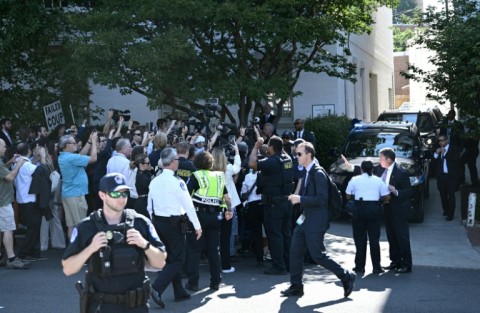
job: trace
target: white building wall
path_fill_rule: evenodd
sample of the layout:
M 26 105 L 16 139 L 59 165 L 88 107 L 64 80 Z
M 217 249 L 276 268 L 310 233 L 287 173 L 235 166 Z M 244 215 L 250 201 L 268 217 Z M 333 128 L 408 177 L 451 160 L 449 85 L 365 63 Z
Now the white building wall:
M 92 94 L 90 98 L 92 105 L 92 109 L 96 106 L 103 108 L 106 112 L 104 117 L 100 119 L 102 124 L 106 118 L 107 111 L 112 108 L 123 111 L 126 110 L 130 110 L 133 120 L 138 121 L 141 125 L 145 125 L 151 122 L 155 125 L 156 121 L 159 117 L 159 110 L 150 110 L 147 106 L 147 98 L 139 93 L 134 92 L 128 95 L 123 95 L 120 93 L 120 89 L 110 89 L 107 87 L 91 83 L 89 84 L 92 91 Z
M 329 77 L 323 74 L 302 73 L 295 89 L 304 93 L 293 100 L 294 114 L 292 120 L 296 118 L 306 118 L 312 116 L 312 106 L 319 104 L 324 105 L 335 104 L 335 114 L 344 114 L 351 118 L 355 117 L 367 121 L 376 119 L 377 116 L 371 116 L 371 112 L 380 112 L 389 108 L 392 100 L 390 96 L 393 89 L 393 55 L 392 14 L 391 9 L 381 7 L 375 15 L 375 22 L 371 34 L 359 36 L 354 35 L 350 36 L 350 49 L 352 53 L 351 61 L 357 64 L 357 79 L 356 83 L 347 82 L 341 79 Z M 370 80 L 371 76 L 376 78 L 377 91 L 374 97 L 370 96 L 372 84 Z M 377 99 L 377 103 L 372 103 L 371 99 Z M 372 111 L 371 104 L 376 106 Z M 286 120 L 281 122 L 289 124 Z

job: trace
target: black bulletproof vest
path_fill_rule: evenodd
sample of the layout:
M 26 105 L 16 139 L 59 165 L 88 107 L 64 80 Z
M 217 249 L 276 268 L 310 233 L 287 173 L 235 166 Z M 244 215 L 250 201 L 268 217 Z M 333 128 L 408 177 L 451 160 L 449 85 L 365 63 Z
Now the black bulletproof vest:
M 144 267 L 144 257 L 142 252 L 140 252 L 138 247 L 126 244 L 126 234 L 127 230 L 133 228 L 134 220 L 134 210 L 124 210 L 124 222 L 116 225 L 109 225 L 104 222 L 101 215 L 101 209 L 91 214 L 91 220 L 95 225 L 98 231 L 102 231 L 106 232 L 108 241 L 108 246 L 99 250 L 90 257 L 88 265 L 88 271 L 92 274 L 102 276 L 109 276 L 122 275 L 140 272 Z

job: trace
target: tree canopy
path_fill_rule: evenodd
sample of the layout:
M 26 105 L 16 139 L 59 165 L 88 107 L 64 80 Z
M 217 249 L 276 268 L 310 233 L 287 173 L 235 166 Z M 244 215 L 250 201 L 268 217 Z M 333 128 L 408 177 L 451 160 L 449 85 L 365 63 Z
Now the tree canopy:
M 64 45 L 66 27 L 61 10 L 44 7 L 44 1 L 24 1 L 0 0 L 0 117 L 4 116 L 13 117 L 16 125 L 28 125 L 40 123 L 44 124 L 43 106 L 58 100 L 65 104 L 71 104 L 75 105 L 88 98 L 89 93 L 85 73 L 79 72 Z
M 480 116 L 480 7 L 476 0 L 455 0 L 453 4 L 455 9 L 448 12 L 435 12 L 431 8 L 422 23 L 423 31 L 414 39 L 415 43 L 434 52 L 434 54 L 428 61 L 435 66 L 434 70 L 428 71 L 413 65 L 409 67 L 409 73 L 403 73 L 406 77 L 427 83 L 427 87 L 429 91 L 429 97 L 442 103 L 449 101 L 452 106 L 458 108 L 465 114 L 476 117 Z
M 348 43 L 349 35 L 368 33 L 373 22 L 373 14 L 379 5 L 395 5 L 395 2 L 384 0 L 311 1 L 307 0 L 253 0 L 183 0 L 179 1 L 161 0 L 137 1 L 105 0 L 97 2 L 82 14 L 70 14 L 70 20 L 75 29 L 75 57 L 83 61 L 95 82 L 113 87 L 119 87 L 126 93 L 136 91 L 148 97 L 150 106 L 154 108 L 166 104 L 185 112 L 198 106 L 198 99 L 219 98 L 223 109 L 222 113 L 234 119 L 227 105 L 241 103 L 240 121 L 245 124 L 252 106 L 262 103 L 270 96 L 274 96 L 279 107 L 294 96 L 294 88 L 302 72 L 326 73 L 331 76 L 354 80 L 355 66 L 347 61 L 349 56 Z M 339 49 L 328 49 L 333 45 L 338 45 Z

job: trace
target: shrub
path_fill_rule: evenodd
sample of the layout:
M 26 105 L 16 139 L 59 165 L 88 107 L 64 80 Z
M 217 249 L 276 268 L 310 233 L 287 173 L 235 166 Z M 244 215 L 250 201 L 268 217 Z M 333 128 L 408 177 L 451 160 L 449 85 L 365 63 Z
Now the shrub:
M 331 164 L 338 158 L 330 153 L 332 149 L 339 148 L 343 145 L 347 138 L 351 127 L 351 119 L 344 115 L 339 116 L 337 115 L 327 115 L 325 116 L 320 116 L 313 118 L 307 118 L 305 122 L 305 129 L 314 132 L 316 139 L 316 156 L 322 166 L 328 170 Z

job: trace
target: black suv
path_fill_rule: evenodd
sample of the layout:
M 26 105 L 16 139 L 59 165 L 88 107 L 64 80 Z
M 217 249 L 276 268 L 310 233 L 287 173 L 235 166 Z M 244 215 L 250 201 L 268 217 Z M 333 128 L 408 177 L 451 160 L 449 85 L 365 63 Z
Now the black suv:
M 399 122 L 372 122 L 374 123 L 360 124 L 356 125 L 351 131 L 346 142 L 343 147 L 339 152 L 345 156 L 351 164 L 360 166 L 361 162 L 365 160 L 371 160 L 376 166 L 379 162 L 379 153 L 381 149 L 388 147 L 393 148 L 396 153 L 396 163 L 402 168 L 408 172 L 410 177 L 410 182 L 414 189 L 414 192 L 411 198 L 411 204 L 410 221 L 421 223 L 424 219 L 424 198 L 429 197 L 429 183 L 428 176 L 429 165 L 432 154 L 429 149 L 425 146 L 415 125 L 411 123 Z M 346 171 L 343 161 L 340 159 L 331 165 L 330 170 L 330 175 L 344 195 L 347 184 L 354 173 Z
M 393 110 L 385 111 L 378 116 L 377 121 L 404 122 L 408 122 L 412 123 L 416 125 L 424 142 L 432 152 L 437 142 L 437 139 L 439 131 L 438 123 L 442 121 L 438 117 L 437 112 L 429 108 L 428 109 L 408 108 L 410 109 L 397 110 Z

